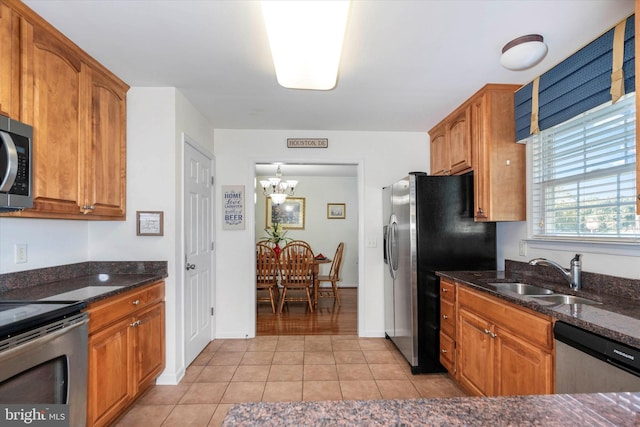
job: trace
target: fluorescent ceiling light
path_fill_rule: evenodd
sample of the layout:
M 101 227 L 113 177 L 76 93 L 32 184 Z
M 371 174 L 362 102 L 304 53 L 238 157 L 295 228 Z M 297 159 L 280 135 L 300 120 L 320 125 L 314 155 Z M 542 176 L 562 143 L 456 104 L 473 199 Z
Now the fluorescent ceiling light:
M 283 87 L 297 89 L 329 90 L 335 88 L 342 49 L 350 1 L 262 1 L 262 8 L 276 73 L 278 83 Z

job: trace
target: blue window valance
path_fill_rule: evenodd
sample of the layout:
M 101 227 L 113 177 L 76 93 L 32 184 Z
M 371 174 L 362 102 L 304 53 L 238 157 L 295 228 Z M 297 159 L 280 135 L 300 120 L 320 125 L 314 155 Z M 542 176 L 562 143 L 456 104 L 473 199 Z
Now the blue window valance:
M 538 125 L 540 130 L 547 129 L 572 118 L 612 99 L 610 94 L 613 57 L 614 30 L 613 28 L 540 76 L 539 81 L 538 102 L 539 106 Z M 515 94 L 515 121 L 517 142 L 530 136 L 532 105 L 532 95 L 533 81 L 518 90 Z M 634 14 L 625 21 L 623 67 L 625 93 L 635 92 L 635 86 Z

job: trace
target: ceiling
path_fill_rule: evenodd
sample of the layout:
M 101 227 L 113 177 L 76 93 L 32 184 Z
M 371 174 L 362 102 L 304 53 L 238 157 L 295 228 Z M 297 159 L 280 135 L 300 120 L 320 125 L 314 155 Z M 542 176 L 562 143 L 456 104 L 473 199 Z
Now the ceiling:
M 486 83 L 526 83 L 556 64 L 633 12 L 634 0 L 494 0 L 352 1 L 338 83 L 332 91 L 311 91 L 284 89 L 277 84 L 258 1 L 172 0 L 24 0 L 28 5 L 131 86 L 178 88 L 215 128 L 238 129 L 280 129 L 378 131 L 426 131 Z M 531 70 L 516 72 L 500 68 L 499 59 L 502 46 L 513 38 L 530 33 L 541 33 L 549 47 L 547 58 Z
M 302 164 L 290 163 L 279 163 L 283 179 L 299 176 L 317 176 L 315 177 L 327 176 L 356 177 L 358 168 L 357 164 L 326 164 L 320 163 L 314 164 L 306 163 Z M 278 163 L 261 164 L 256 164 L 255 173 L 257 177 L 275 176 Z

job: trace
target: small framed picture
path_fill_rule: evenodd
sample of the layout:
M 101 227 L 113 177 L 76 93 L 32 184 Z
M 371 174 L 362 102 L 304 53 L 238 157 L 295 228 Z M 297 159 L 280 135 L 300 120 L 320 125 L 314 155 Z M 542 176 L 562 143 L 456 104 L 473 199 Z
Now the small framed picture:
M 346 219 L 346 203 L 327 203 L 327 219 Z
M 305 198 L 287 197 L 284 203 L 277 205 L 272 203 L 271 199 L 267 196 L 266 211 L 266 223 L 267 227 L 271 227 L 275 223 L 281 224 L 282 227 L 286 229 L 305 229 Z
M 136 211 L 137 233 L 138 236 L 163 236 L 163 211 Z

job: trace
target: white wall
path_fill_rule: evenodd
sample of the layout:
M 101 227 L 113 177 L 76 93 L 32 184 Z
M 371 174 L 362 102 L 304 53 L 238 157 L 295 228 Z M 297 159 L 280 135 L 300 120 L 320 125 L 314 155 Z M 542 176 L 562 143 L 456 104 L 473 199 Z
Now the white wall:
M 245 185 L 248 195 L 254 184 L 255 163 L 283 162 L 300 163 L 345 163 L 358 164 L 359 208 L 358 218 L 359 234 L 359 312 L 358 331 L 361 336 L 384 336 L 383 307 L 383 264 L 381 248 L 382 222 L 382 187 L 404 176 L 410 171 L 426 170 L 429 164 L 428 145 L 428 135 L 424 133 L 409 133 L 278 130 L 237 130 L 215 129 L 216 189 L 218 195 L 221 185 Z M 216 304 L 217 310 L 216 336 L 220 338 L 255 336 L 255 293 L 253 256 L 245 256 L 252 253 L 255 242 L 255 205 L 247 203 L 247 224 L 245 230 L 222 230 L 220 221 L 216 222 L 217 244 Z M 329 147 L 325 149 L 286 149 L 286 139 L 298 137 L 325 137 L 329 139 Z M 364 245 L 366 240 L 377 240 L 377 247 L 371 248 Z
M 88 224 L 84 221 L 34 219 L 24 218 L 0 218 L 0 274 L 88 261 Z M 14 264 L 14 244 L 27 244 L 27 263 Z
M 125 222 L 92 222 L 89 226 L 89 260 L 155 260 L 168 261 L 168 277 L 166 281 L 166 370 L 158 379 L 159 383 L 177 383 L 185 370 L 182 302 L 183 288 L 183 275 L 182 262 L 184 245 L 182 241 L 183 219 L 182 169 L 183 155 L 182 133 L 184 132 L 208 150 L 213 151 L 213 130 L 201 114 L 175 88 L 133 88 L 128 92 L 127 113 L 127 218 Z M 136 213 L 141 210 L 164 211 L 164 236 L 136 236 Z
M 542 257 L 550 259 L 559 263 L 569 269 L 569 262 L 577 252 L 582 254 L 582 271 L 635 279 L 640 279 L 640 246 L 603 245 L 570 243 L 550 244 L 527 241 L 527 222 L 516 222 L 514 223 L 497 223 L 498 237 L 499 264 L 507 259 L 524 262 L 537 257 Z M 524 256 L 519 255 L 519 245 L 521 240 L 525 240 L 527 248 Z M 505 268 L 503 263 L 500 268 Z
M 342 280 L 338 286 L 358 287 L 358 196 L 357 177 L 301 176 L 287 176 L 283 179 L 294 179 L 300 181 L 293 197 L 301 197 L 305 199 L 305 226 L 303 230 L 294 229 L 288 230 L 286 237 L 304 240 L 310 243 L 315 254 L 322 254 L 332 259 L 338 245 L 341 241 L 345 243 L 341 273 Z M 256 240 L 266 236 L 265 230 L 266 210 L 266 197 L 263 196 L 262 189 L 258 183 L 255 211 L 255 226 Z M 346 219 L 327 219 L 327 203 L 346 203 Z M 329 274 L 330 264 L 320 265 L 320 274 Z M 257 183 L 261 179 L 265 179 L 269 177 L 257 177 Z

